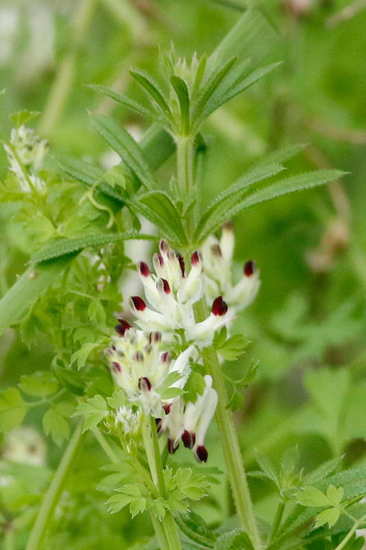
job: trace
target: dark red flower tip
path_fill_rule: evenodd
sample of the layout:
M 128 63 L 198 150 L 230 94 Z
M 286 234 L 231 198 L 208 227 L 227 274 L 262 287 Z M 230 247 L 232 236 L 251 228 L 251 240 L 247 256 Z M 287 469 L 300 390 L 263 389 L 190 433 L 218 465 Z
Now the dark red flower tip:
M 254 261 L 250 260 L 245 263 L 243 268 L 243 272 L 245 276 L 250 277 L 255 273 L 256 269 L 256 265 Z
M 153 332 L 149 333 L 149 336 L 148 336 L 150 344 L 153 343 L 157 343 L 161 341 L 162 336 L 160 332 L 156 331 L 157 332 Z
M 140 377 L 138 381 L 138 388 L 143 391 L 150 391 L 152 386 L 150 380 L 146 377 Z
M 144 311 L 146 307 L 146 305 L 144 301 L 141 297 L 137 296 L 136 296 L 131 297 L 131 298 L 134 308 L 139 311 Z
M 213 255 L 218 257 L 222 257 L 222 251 L 220 245 L 216 243 L 211 246 L 211 251 Z
M 176 255 L 178 259 L 181 271 L 182 277 L 185 277 L 185 264 L 184 259 L 181 255 L 177 253 Z
M 144 358 L 144 356 L 142 352 L 140 351 L 136 351 L 136 353 L 134 355 L 134 359 L 139 362 L 143 362 Z
M 171 404 L 165 404 L 164 406 L 163 404 L 163 409 L 166 415 L 170 413 L 171 409 Z
M 166 253 L 169 249 L 168 243 L 163 239 L 162 239 L 159 244 L 159 247 L 162 253 Z
M 161 283 L 160 283 L 163 290 L 165 294 L 169 294 L 171 293 L 171 289 L 168 281 L 167 280 L 162 278 L 161 280 L 160 278 Z
M 202 446 L 198 446 L 196 450 L 196 455 L 199 461 L 202 462 L 207 462 L 208 456 L 208 452 L 204 445 L 200 445 Z
M 119 363 L 115 361 L 112 362 L 112 367 L 113 371 L 117 373 L 121 373 L 122 372 L 122 368 L 120 364 L 121 363 Z
M 129 323 L 125 320 L 121 318 L 119 318 L 119 324 L 115 326 L 115 329 L 117 333 L 121 336 L 124 336 L 126 331 L 130 329 L 131 327 L 130 323 Z
M 197 265 L 199 264 L 201 260 L 200 253 L 198 251 L 194 251 L 191 257 L 191 264 L 193 265 Z
M 155 422 L 157 430 L 157 433 L 160 433 L 162 425 L 161 427 L 161 418 L 155 418 Z
M 178 442 L 177 444 L 173 439 L 168 439 L 167 446 L 168 444 L 168 450 L 169 454 L 174 454 L 178 448 L 179 446 Z
M 161 361 L 165 363 L 171 362 L 170 361 L 170 356 L 169 352 L 166 351 L 161 354 Z
M 218 296 L 213 302 L 211 311 L 214 315 L 218 316 L 222 316 L 227 313 L 228 307 L 226 303 L 223 299 L 222 296 Z
M 232 231 L 233 233 L 234 229 L 234 224 L 232 222 L 228 221 L 229 222 L 225 222 L 222 227 L 223 230 Z
M 141 261 L 139 265 L 139 270 L 141 275 L 145 277 L 147 277 L 150 275 L 150 271 L 149 267 L 146 262 Z
M 182 434 L 181 438 L 185 447 L 191 449 L 194 447 L 196 437 L 195 434 L 195 433 L 187 431 L 189 430 L 184 430 L 183 434 Z

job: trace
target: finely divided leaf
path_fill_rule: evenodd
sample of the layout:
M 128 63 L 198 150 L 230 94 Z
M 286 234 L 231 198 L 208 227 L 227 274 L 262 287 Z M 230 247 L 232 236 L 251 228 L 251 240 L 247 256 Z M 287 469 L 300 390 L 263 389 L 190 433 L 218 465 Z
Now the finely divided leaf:
M 112 99 L 118 103 L 136 112 L 143 117 L 149 118 L 153 117 L 150 111 L 134 100 L 125 95 L 115 91 L 114 90 L 102 85 L 89 85 L 89 87 L 98 93 L 106 96 Z

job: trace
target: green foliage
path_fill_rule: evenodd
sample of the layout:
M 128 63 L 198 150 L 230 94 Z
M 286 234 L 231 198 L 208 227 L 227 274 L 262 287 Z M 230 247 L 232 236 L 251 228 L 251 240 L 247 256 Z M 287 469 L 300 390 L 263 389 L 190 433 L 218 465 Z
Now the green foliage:
M 21 424 L 26 414 L 26 407 L 19 391 L 15 388 L 9 388 L 0 393 L 0 428 L 2 432 L 10 431 Z

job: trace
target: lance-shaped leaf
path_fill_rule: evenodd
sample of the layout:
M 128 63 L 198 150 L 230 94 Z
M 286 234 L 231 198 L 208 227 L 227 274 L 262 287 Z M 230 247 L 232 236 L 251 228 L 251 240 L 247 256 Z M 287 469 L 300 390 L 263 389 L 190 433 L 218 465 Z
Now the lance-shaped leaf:
M 337 179 L 344 175 L 345 172 L 334 170 L 320 170 L 290 177 L 285 179 L 281 179 L 259 190 L 254 189 L 252 193 L 249 191 L 247 195 L 241 200 L 231 207 L 212 216 L 206 221 L 205 226 L 201 228 L 200 232 L 196 237 L 199 242 L 204 239 L 226 221 L 234 217 L 243 210 L 254 206 L 260 203 L 272 200 L 283 195 L 311 188 L 328 183 Z
M 135 80 L 139 83 L 146 93 L 153 101 L 153 103 L 157 108 L 160 113 L 167 122 L 172 122 L 172 115 L 170 109 L 158 84 L 154 81 L 152 77 L 146 73 L 140 70 L 134 70 L 129 72 Z
M 177 76 L 172 76 L 170 80 L 175 92 L 179 102 L 181 119 L 181 130 L 183 134 L 188 133 L 190 124 L 190 101 L 188 88 L 184 80 Z
M 208 207 L 204 213 L 196 229 L 196 238 L 199 239 L 201 234 L 206 232 L 207 226 L 210 226 L 217 219 L 221 219 L 222 215 L 226 215 L 228 209 L 237 203 L 244 196 L 249 193 L 250 189 L 264 180 L 272 177 L 284 170 L 283 165 L 276 163 L 257 165 L 225 190 L 220 193 Z
M 119 192 L 115 190 L 112 186 L 104 182 L 103 183 L 104 174 L 103 170 L 94 164 L 77 159 L 67 157 L 69 158 L 58 159 L 58 165 L 65 174 L 73 179 L 89 186 L 98 185 L 98 191 L 100 191 L 109 198 L 117 202 L 120 206 L 123 205 L 123 198 Z
M 32 256 L 31 261 L 33 263 L 38 263 L 47 261 L 67 255 L 79 252 L 86 248 L 93 247 L 100 247 L 108 244 L 126 240 L 156 240 L 155 236 L 139 233 L 132 233 L 102 234 L 98 233 L 96 234 L 91 234 L 81 238 L 61 239 L 57 240 L 43 248 Z
M 153 223 L 158 226 L 168 239 L 180 245 L 186 243 L 186 237 L 184 228 L 181 220 L 181 216 L 169 194 L 163 191 L 157 190 L 139 195 L 135 200 L 127 199 L 126 203 L 131 209 L 147 218 Z
M 132 99 L 126 95 L 115 91 L 114 90 L 102 85 L 88 85 L 91 89 L 100 94 L 108 97 L 112 99 L 121 105 L 128 108 L 133 111 L 137 113 L 144 118 L 148 118 L 148 119 L 152 117 L 152 113 L 147 109 L 139 103 Z
M 103 115 L 92 115 L 91 118 L 93 127 L 101 134 L 113 150 L 121 157 L 128 167 L 136 176 L 145 187 L 149 189 L 155 186 L 155 180 L 151 170 L 143 155 L 142 151 L 138 145 L 126 130 L 121 127 L 112 119 Z

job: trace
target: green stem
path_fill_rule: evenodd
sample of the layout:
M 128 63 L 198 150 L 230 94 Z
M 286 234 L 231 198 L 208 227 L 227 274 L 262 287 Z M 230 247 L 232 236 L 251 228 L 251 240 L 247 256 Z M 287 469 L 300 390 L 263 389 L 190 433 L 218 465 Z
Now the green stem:
M 161 497 L 166 498 L 166 490 L 160 452 L 154 419 L 146 417 L 143 430 L 143 436 L 146 454 L 152 478 L 154 483 L 158 490 Z M 167 511 L 164 518 L 161 522 L 161 526 L 164 531 L 167 545 L 160 550 L 181 550 L 181 543 L 178 530 L 174 519 L 171 513 Z
M 273 540 L 281 524 L 286 504 L 284 501 L 281 501 L 278 506 L 276 512 L 273 522 L 271 531 L 268 542 L 271 543 Z
M 50 484 L 48 489 L 45 494 L 35 522 L 32 529 L 30 536 L 27 543 L 26 550 L 40 550 L 48 525 L 61 494 L 68 474 L 73 463 L 82 438 L 82 422 L 79 422 L 67 446 L 56 471 Z
M 218 359 L 216 351 L 211 346 L 203 350 L 202 354 L 207 371 L 212 375 L 213 383 L 218 395 L 218 403 L 216 411 L 216 420 L 218 427 L 218 431 L 222 441 L 223 451 L 230 483 L 236 508 L 242 528 L 246 530 L 251 540 L 255 550 L 261 550 L 262 545 L 255 517 L 253 504 L 252 502 L 237 435 L 232 414 L 228 407 L 228 397 L 224 379 Z M 199 321 L 205 318 L 207 314 L 205 303 L 201 300 L 196 306 L 196 313 Z
M 49 134 L 55 126 L 63 110 L 69 94 L 72 89 L 80 46 L 88 30 L 96 4 L 96 0 L 80 0 L 78 8 L 75 13 L 74 19 L 72 23 L 73 27 L 69 50 L 66 54 L 60 65 L 55 79 L 50 91 L 48 99 L 41 120 L 40 118 L 39 129 L 40 133 Z
M 183 196 L 190 194 L 193 187 L 194 177 L 194 167 L 193 163 L 194 153 L 193 154 L 194 146 L 194 139 L 190 136 L 178 136 L 176 145 L 177 147 L 177 176 L 179 185 Z
M 349 532 L 341 542 L 334 550 L 342 550 L 346 546 L 348 542 L 352 537 L 356 530 L 366 518 L 366 514 L 359 519 L 359 520 L 355 522 L 352 528 Z

